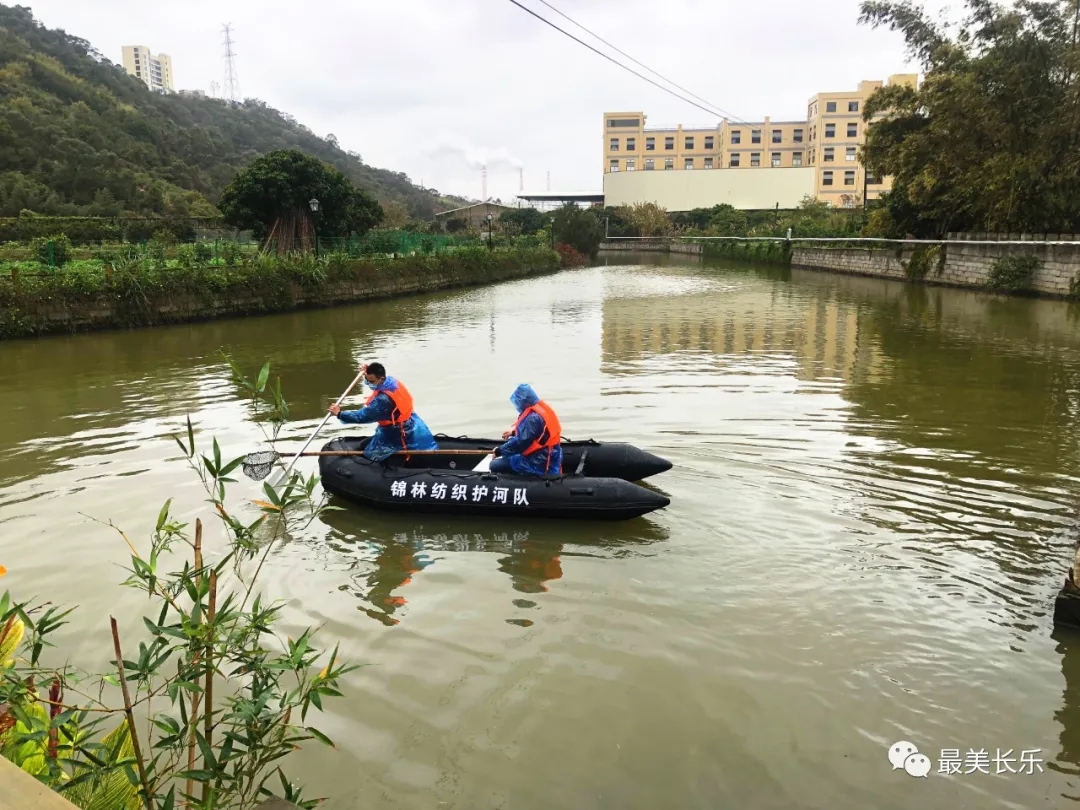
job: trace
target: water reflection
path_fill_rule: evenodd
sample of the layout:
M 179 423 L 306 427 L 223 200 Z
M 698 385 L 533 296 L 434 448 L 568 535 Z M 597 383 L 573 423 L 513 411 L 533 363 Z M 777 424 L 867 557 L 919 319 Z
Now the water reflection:
M 1054 713 L 1054 718 L 1061 728 L 1059 735 L 1059 751 L 1055 761 L 1048 762 L 1048 768 L 1076 777 L 1080 776 L 1080 630 L 1055 628 L 1051 636 L 1056 643 L 1055 652 L 1061 656 L 1061 671 L 1064 681 L 1064 686 L 1061 705 Z M 1080 801 L 1080 785 L 1070 779 L 1071 794 L 1062 792 L 1062 798 L 1073 801 Z
M 686 353 L 711 355 L 712 362 L 728 366 L 727 357 L 772 355 L 792 358 L 797 362 L 796 379 L 812 381 L 822 378 L 872 378 L 883 360 L 873 343 L 861 337 L 859 309 L 829 296 L 808 297 L 793 289 L 760 283 L 758 271 L 747 270 L 747 283 L 732 284 L 729 275 L 719 276 L 711 284 L 695 274 L 683 295 L 660 290 L 654 295 L 640 295 L 641 286 L 632 284 L 628 275 L 613 279 L 602 305 L 603 329 L 603 359 L 606 371 L 624 373 L 649 369 L 647 362 L 652 357 Z
M 551 582 L 564 578 L 564 557 L 618 558 L 645 552 L 646 547 L 669 539 L 669 529 L 643 518 L 616 525 L 574 521 L 500 521 L 477 519 L 430 519 L 420 523 L 414 518 L 384 514 L 348 507 L 340 511 L 326 511 L 318 519 L 330 530 L 322 541 L 342 561 L 350 581 L 340 586 L 361 600 L 365 614 L 389 626 L 398 624 L 405 615 L 409 597 L 405 589 L 446 553 L 480 553 L 492 556 L 495 569 L 509 576 L 511 590 L 536 597 L 549 592 Z M 537 601 L 517 597 L 509 600 L 514 607 L 527 610 L 537 607 Z M 506 621 L 523 626 L 532 625 L 531 619 L 516 617 Z

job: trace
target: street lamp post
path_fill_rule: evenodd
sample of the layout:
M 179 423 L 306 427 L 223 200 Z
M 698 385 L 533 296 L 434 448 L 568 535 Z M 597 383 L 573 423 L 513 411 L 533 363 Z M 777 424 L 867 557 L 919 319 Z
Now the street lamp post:
M 487 214 L 488 232 L 488 245 L 489 249 L 493 249 L 492 238 L 492 229 L 493 215 L 490 213 Z
M 312 219 L 314 233 L 315 253 L 317 259 L 319 255 L 319 243 L 318 238 L 316 218 L 314 216 Z M 318 199 L 313 197 L 309 202 L 310 209 L 313 214 L 317 214 L 319 207 L 319 203 Z

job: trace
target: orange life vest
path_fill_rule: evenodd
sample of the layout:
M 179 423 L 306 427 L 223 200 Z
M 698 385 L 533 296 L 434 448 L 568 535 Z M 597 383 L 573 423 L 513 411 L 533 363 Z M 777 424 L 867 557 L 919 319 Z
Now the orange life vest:
M 379 394 L 383 394 L 390 398 L 394 406 L 394 409 L 389 420 L 378 420 L 379 426 L 401 425 L 409 419 L 413 413 L 413 400 L 410 393 L 402 383 L 398 380 L 396 391 L 387 390 L 373 391 L 364 404 L 369 405 Z
M 545 426 L 540 436 L 527 448 L 523 451 L 523 455 L 531 455 L 544 448 L 551 449 L 559 445 L 561 441 L 561 425 L 553 410 L 542 399 L 535 404 L 526 408 L 519 416 L 511 429 L 516 433 L 518 425 L 531 413 L 535 412 L 540 415 L 544 422 Z

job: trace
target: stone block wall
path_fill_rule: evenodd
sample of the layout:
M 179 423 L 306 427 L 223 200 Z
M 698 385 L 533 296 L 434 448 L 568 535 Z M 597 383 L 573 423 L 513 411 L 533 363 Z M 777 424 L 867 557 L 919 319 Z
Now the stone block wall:
M 666 237 L 659 237 L 655 239 L 644 239 L 605 241 L 600 244 L 599 249 L 603 251 L 617 252 L 621 251 L 630 252 L 656 252 L 695 255 L 702 255 L 702 243 L 695 243 L 675 241 Z
M 987 284 L 994 261 L 1009 253 L 1033 253 L 1041 261 L 1032 283 L 1032 292 L 1057 297 L 1069 296 L 1073 279 L 1080 279 L 1080 237 L 1070 234 L 1066 235 L 1052 234 L 1035 236 L 1016 234 L 950 234 L 945 238 L 959 242 L 941 246 L 944 256 L 943 262 L 932 261 L 924 279 L 925 283 L 972 288 L 984 288 Z M 831 248 L 807 247 L 796 245 L 792 251 L 791 267 L 906 280 L 906 269 L 917 247 Z M 1005 241 L 1031 241 L 1030 245 L 963 244 L 964 242 Z M 1052 245 L 1046 241 L 1068 241 L 1076 244 Z

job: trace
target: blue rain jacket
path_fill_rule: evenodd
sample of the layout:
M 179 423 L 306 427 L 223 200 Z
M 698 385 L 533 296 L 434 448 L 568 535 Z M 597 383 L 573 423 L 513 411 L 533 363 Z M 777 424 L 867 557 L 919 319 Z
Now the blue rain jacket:
M 499 457 L 508 461 L 514 474 L 540 476 L 547 474 L 551 476 L 561 475 L 563 455 L 561 445 L 551 449 L 552 456 L 549 465 L 548 460 L 549 449 L 543 448 L 528 456 L 522 454 L 543 432 L 545 425 L 542 417 L 535 412 L 530 414 L 517 425 L 517 433 L 499 446 Z M 539 402 L 539 398 L 529 384 L 520 384 L 511 395 L 510 400 L 519 414 L 529 407 Z
M 403 449 L 416 450 L 435 450 L 439 448 L 428 426 L 415 411 L 403 425 L 377 426 L 373 435 L 363 452 L 364 457 L 376 461 L 383 460 L 395 452 Z M 392 400 L 386 395 L 379 395 L 359 410 L 341 411 L 338 416 L 339 422 L 355 424 L 365 424 L 390 419 L 395 406 Z M 396 391 L 398 384 L 395 378 L 387 376 L 380 385 L 372 387 L 376 391 Z M 402 427 L 404 427 L 405 447 L 402 443 Z

